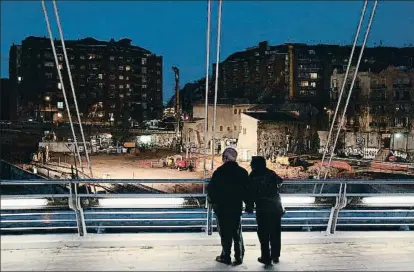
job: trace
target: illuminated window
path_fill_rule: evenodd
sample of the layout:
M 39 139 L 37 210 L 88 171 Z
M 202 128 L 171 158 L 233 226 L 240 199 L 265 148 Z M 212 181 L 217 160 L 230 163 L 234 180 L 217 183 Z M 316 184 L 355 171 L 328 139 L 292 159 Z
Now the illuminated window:
M 311 82 L 311 86 L 314 87 L 316 87 L 316 82 Z
M 147 87 L 147 85 L 142 85 L 142 89 L 146 89 Z
M 142 58 L 142 65 L 146 65 L 147 63 L 147 59 L 146 58 Z
M 317 79 L 318 78 L 318 74 L 316 73 L 310 73 L 310 78 L 313 79 Z
M 103 74 L 98 74 L 98 78 L 101 79 L 103 79 Z
M 122 80 L 124 79 L 123 75 L 119 75 L 119 79 Z
M 131 67 L 130 66 L 126 66 L 125 69 L 126 71 L 130 71 L 131 69 Z
M 110 60 L 114 60 L 116 58 L 114 56 L 110 56 Z

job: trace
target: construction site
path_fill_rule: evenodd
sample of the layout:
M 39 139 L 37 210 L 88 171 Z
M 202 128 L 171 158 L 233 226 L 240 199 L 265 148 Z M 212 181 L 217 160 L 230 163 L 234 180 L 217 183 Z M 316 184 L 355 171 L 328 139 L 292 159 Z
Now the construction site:
M 91 169 L 89 170 L 84 156 L 82 167 L 71 153 L 58 153 L 48 152 L 49 148 L 43 149 L 34 156 L 34 160 L 30 163 L 22 165 L 22 167 L 46 178 L 57 179 L 85 178 L 106 179 L 182 179 L 196 179 L 209 178 L 214 170 L 223 163 L 220 155 L 213 156 L 209 155 L 205 156 L 191 153 L 178 153 L 170 149 L 150 149 L 130 154 L 134 148 L 118 148 L 119 153 L 101 152 L 90 156 Z M 376 179 L 397 177 L 401 178 L 413 176 L 413 165 L 409 163 L 383 162 L 371 160 L 353 159 L 343 159 L 337 158 L 332 161 L 326 178 L 344 179 L 351 178 Z M 302 179 L 317 178 L 319 173 L 323 173 L 328 169 L 326 163 L 322 167 L 319 155 L 309 156 L 284 155 L 276 157 L 276 159 L 267 161 L 267 166 L 284 179 Z M 154 183 L 145 184 L 146 188 L 166 193 L 200 193 L 204 190 L 202 185 L 192 184 L 173 184 Z M 128 185 L 128 188 L 117 187 L 116 191 L 130 192 L 143 190 L 139 185 Z M 250 173 L 250 161 L 239 161 L 239 165 L 243 167 Z M 107 188 L 105 184 L 101 184 L 97 190 L 102 193 L 115 188 Z

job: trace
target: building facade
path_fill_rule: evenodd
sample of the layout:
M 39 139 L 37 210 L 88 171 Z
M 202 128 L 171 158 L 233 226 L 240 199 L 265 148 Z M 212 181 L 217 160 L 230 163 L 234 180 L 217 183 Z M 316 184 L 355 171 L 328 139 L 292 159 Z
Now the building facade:
M 305 150 L 306 146 L 310 144 L 309 131 L 305 121 L 295 116 L 281 112 L 247 112 L 242 114 L 241 119 L 241 125 L 242 129 L 238 138 L 237 149 L 239 152 L 241 161 L 247 161 L 251 160 L 252 156 L 263 156 L 267 159 L 275 159 L 277 155 L 292 153 L 300 153 Z
M 246 98 L 251 103 L 277 103 L 284 100 L 285 78 L 284 74 L 285 70 L 285 61 L 287 57 L 287 52 L 285 48 L 281 47 L 270 47 L 268 42 L 262 42 L 257 46 L 249 48 L 244 51 L 235 53 L 229 56 L 226 60 L 219 64 L 219 97 L 222 101 Z M 213 83 L 215 79 L 216 64 L 213 64 Z
M 345 129 L 362 132 L 380 132 L 384 133 L 405 132 L 411 132 L 414 119 L 414 71 L 401 68 L 390 67 L 378 73 L 370 72 L 360 72 L 358 73 L 346 115 L 347 117 Z M 335 71 L 331 78 L 331 108 L 335 108 L 338 100 L 339 92 L 344 80 L 344 74 Z M 353 73 L 355 73 L 351 71 L 344 93 L 345 98 L 349 89 Z
M 234 53 L 219 64 L 219 88 L 218 97 L 222 104 L 231 99 L 246 99 L 248 103 L 268 103 L 275 104 L 289 101 L 296 102 L 311 103 L 320 110 L 329 105 L 329 98 L 331 75 L 336 68 L 340 74 L 346 69 L 352 48 L 351 46 L 328 45 L 312 45 L 293 43 L 271 46 L 266 42 L 262 42 L 257 46 L 242 51 Z M 413 68 L 414 51 L 413 47 L 400 48 L 390 47 L 365 48 L 364 57 L 360 66 L 360 71 L 366 71 L 379 72 L 391 65 Z M 359 54 L 361 48 L 357 47 L 354 53 Z M 215 77 L 215 63 L 213 69 L 213 81 Z
M 120 123 L 132 120 L 139 121 L 161 118 L 163 109 L 162 98 L 162 58 L 143 48 L 132 45 L 130 39 L 112 40 L 108 42 L 89 38 L 78 40 L 71 40 L 65 41 L 80 113 L 83 120 L 88 121 L 105 123 L 109 122 Z M 65 119 L 66 113 L 62 91 L 49 38 L 28 37 L 19 45 L 13 45 L 10 50 L 10 78 L 19 95 L 19 109 L 22 116 L 30 116 L 39 120 L 48 121 L 58 118 Z M 74 111 L 73 101 L 60 41 L 56 40 L 55 44 L 59 62 L 59 67 L 64 78 L 64 83 L 71 111 Z
M 6 78 L 2 78 L 1 80 L 0 93 L 0 120 L 5 120 L 12 121 L 16 119 L 17 109 L 17 103 L 16 94 L 13 90 L 10 80 Z
M 247 112 L 249 108 L 253 107 L 255 105 L 245 104 L 238 104 L 232 105 L 222 104 L 218 104 L 216 110 L 216 127 L 215 138 L 217 143 L 216 146 L 217 149 L 219 142 L 228 140 L 232 141 L 237 139 L 241 130 L 241 116 L 243 112 Z M 204 142 L 205 119 L 204 121 L 205 113 L 205 109 L 204 104 L 197 104 L 193 106 L 193 118 L 184 122 L 183 127 L 183 137 L 184 143 L 186 143 L 197 148 L 202 147 Z M 213 126 L 214 114 L 213 116 L 214 107 L 209 104 L 208 111 L 208 120 L 207 133 L 208 147 L 210 147 L 213 134 Z

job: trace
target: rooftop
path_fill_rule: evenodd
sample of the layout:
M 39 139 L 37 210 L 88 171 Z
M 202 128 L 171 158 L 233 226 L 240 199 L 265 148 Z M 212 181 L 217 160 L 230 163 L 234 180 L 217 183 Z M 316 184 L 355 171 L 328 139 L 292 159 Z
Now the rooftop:
M 300 122 L 300 119 L 290 114 L 282 112 L 246 112 L 243 114 L 245 114 L 251 117 L 260 121 L 273 122 Z

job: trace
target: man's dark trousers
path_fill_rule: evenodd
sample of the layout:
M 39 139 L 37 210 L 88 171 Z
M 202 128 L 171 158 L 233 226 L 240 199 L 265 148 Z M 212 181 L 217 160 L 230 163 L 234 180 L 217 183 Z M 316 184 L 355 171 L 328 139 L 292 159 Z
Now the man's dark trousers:
M 226 260 L 231 260 L 231 251 L 233 240 L 234 244 L 235 260 L 242 260 L 244 256 L 244 250 L 245 252 L 243 241 L 241 223 L 241 217 L 240 213 L 228 212 L 216 212 L 217 226 L 221 239 L 222 251 L 221 256 Z
M 261 212 L 256 212 L 256 218 L 258 226 L 258 236 L 261 246 L 261 254 L 262 259 L 267 260 L 275 259 L 280 257 L 281 245 L 281 217 L 279 213 Z

